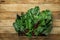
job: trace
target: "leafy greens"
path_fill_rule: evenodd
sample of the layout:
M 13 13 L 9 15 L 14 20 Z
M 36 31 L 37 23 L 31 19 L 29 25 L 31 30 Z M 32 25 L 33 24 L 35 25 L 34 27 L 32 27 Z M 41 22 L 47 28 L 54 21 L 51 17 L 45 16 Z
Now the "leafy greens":
M 34 8 L 29 9 L 26 13 L 23 13 L 22 11 L 21 16 L 17 14 L 17 17 L 14 23 L 13 24 L 14 27 L 16 31 L 17 32 L 21 31 L 19 32 L 25 32 L 25 36 L 26 35 L 29 37 L 31 37 L 33 33 L 36 37 L 37 36 L 42 34 L 46 35 L 50 34 L 50 33 L 52 29 L 52 15 L 50 10 L 44 10 L 40 12 L 40 10 L 39 6 L 37 6 Z

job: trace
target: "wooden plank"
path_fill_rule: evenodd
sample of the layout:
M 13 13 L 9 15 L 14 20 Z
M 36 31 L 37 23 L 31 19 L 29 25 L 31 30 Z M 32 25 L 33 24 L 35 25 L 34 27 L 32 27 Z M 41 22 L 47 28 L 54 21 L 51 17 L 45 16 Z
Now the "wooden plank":
M 0 4 L 0 11 L 1 11 L 5 12 L 3 11 L 7 12 L 5 11 L 17 12 L 26 12 L 27 10 L 36 6 L 39 6 L 41 11 L 44 10 L 48 9 L 52 11 L 59 11 L 60 9 L 60 4 Z
M 36 38 L 34 35 L 31 39 L 30 37 L 31 40 L 35 39 L 34 40 L 38 39 L 36 40 L 54 40 L 52 39 L 56 40 L 60 40 L 60 34 L 55 35 L 57 34 L 53 34 L 46 37 L 43 37 L 39 36 Z M 19 40 L 17 39 L 22 40 L 29 40 L 30 39 L 26 37 L 27 36 L 20 36 L 12 38 L 14 37 L 12 36 L 10 37 L 5 38 L 7 37 L 1 37 L 0 39 L 4 39 L 5 40 L 6 39 L 11 40 L 15 39 L 13 40 Z
M 15 19 L 17 14 L 18 14 L 18 12 L 0 12 L 0 20 L 3 19 Z M 19 13 L 19 14 L 20 14 L 21 13 Z
M 57 34 L 53 34 L 46 37 L 44 37 L 38 36 L 37 38 L 33 36 L 30 40 L 60 40 L 60 34 L 55 35 Z M 24 40 L 23 38 L 27 38 L 24 36 L 20 36 L 19 39 L 23 39 Z
M 16 19 L 16 15 L 18 14 L 21 15 L 21 12 L 0 12 L 0 21 L 2 19 L 6 20 L 4 19 Z M 52 13 L 53 19 L 60 19 L 60 11 L 53 11 Z
M 0 38 L 0 40 L 20 40 L 16 37 L 10 37 L 12 38 L 9 37 L 7 38 Z
M 9 38 L 14 37 L 18 37 L 18 33 L 0 33 L 0 38 Z
M 36 3 L 39 4 L 44 3 L 42 4 L 46 3 L 47 5 L 47 3 L 52 4 L 60 4 L 60 0 L 30 0 L 32 1 L 28 0 L 0 0 L 0 4 L 30 4 L 28 3 L 32 4 Z
M 51 34 L 60 34 L 60 27 L 53 27 L 52 32 L 51 30 Z
M 15 20 L 1 20 L 0 23 L 0 33 L 15 33 L 15 30 L 13 26 L 13 21 Z M 60 20 L 57 20 L 59 21 L 55 20 L 56 22 L 53 23 L 53 29 L 51 33 L 52 34 L 60 34 Z M 59 26 L 59 27 L 58 28 L 58 26 Z
M 19 40 L 18 35 L 17 33 L 0 33 L 0 40 Z
M 8 19 L 6 20 L 0 20 L 0 26 L 13 26 L 13 24 L 15 21 L 15 19 Z M 53 22 L 53 26 L 55 26 L 60 27 L 60 20 L 58 19 L 54 19 Z
M 6 27 L 0 26 L 0 33 L 16 33 L 15 29 L 13 29 L 15 28 L 10 26 L 8 27 L 4 26 Z
M 53 19 L 60 19 L 60 11 L 55 11 L 53 12 L 52 13 Z
M 59 34 L 55 35 L 57 34 L 53 34 L 46 37 L 44 37 L 38 36 L 37 38 L 33 36 L 30 40 L 60 40 L 60 35 Z M 20 36 L 19 39 L 23 39 L 24 40 L 23 38 L 27 39 L 26 38 L 25 36 Z
M 32 36 L 32 38 L 29 38 L 25 36 L 18 36 L 16 34 L 15 35 L 14 34 L 12 35 L 12 34 L 7 34 L 7 33 L 5 34 L 4 33 L 2 34 L 3 35 L 3 37 L 0 36 L 0 38 L 1 40 L 5 40 L 6 39 L 6 40 L 28 40 L 31 39 L 31 40 L 36 40 L 37 39 L 37 40 L 60 40 L 60 34 L 51 34 L 45 37 L 41 37 L 41 36 L 35 37 L 35 36 Z M 1 35 L 1 34 L 0 34 Z M 8 35 L 8 36 L 7 35 Z M 10 35 L 10 36 L 9 36 Z
M 18 14 L 21 15 L 21 12 L 0 12 L 0 21 L 2 19 L 6 20 L 4 19 L 16 19 L 16 15 Z
M 9 33 L 7 34 L 12 33 L 16 33 L 16 32 L 13 26 L 5 27 L 7 26 L 2 27 L 4 26 L 0 26 L 0 33 Z M 52 32 L 51 30 L 51 34 L 60 34 L 60 27 L 53 27 Z
M 8 26 L 13 26 L 13 22 L 16 20 L 11 19 L 9 20 L 0 20 L 0 26 L 5 26 L 10 27 Z
M 54 18 L 53 23 L 54 28 L 56 25 L 56 27 L 60 27 L 60 20 L 55 20 Z

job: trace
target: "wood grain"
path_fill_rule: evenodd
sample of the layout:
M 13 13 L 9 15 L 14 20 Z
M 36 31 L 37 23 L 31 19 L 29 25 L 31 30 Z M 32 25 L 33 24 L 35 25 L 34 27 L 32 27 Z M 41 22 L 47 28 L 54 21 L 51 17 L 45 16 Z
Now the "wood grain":
M 58 35 L 54 34 L 52 35 L 50 35 L 46 37 L 42 37 L 38 36 L 37 39 L 36 37 L 32 37 L 31 40 L 36 39 L 34 40 L 38 39 L 36 40 L 60 40 L 60 35 L 56 34 Z M 18 38 L 25 40 L 22 38 L 27 38 L 25 36 L 21 36 Z
M 10 27 L 12 26 L 8 27 L 4 26 L 6 27 L 0 26 L 0 33 L 16 33 L 16 32 L 14 28 L 15 27 Z
M 12 33 L 16 33 L 16 32 L 13 26 L 8 26 L 10 27 L 4 26 L 0 26 L 0 33 L 9 33 L 7 34 L 11 33 L 14 34 Z M 60 27 L 53 27 L 53 28 L 50 34 L 60 34 Z
M 37 40 L 35 39 L 40 40 L 60 40 L 60 34 L 51 34 L 45 37 L 38 36 L 37 38 L 34 36 L 31 37 L 33 38 L 28 38 L 25 36 L 18 36 L 17 34 L 13 34 L 9 33 L 11 34 L 5 33 L 1 33 L 3 34 L 0 34 L 1 35 L 0 38 L 2 40 L 11 40 L 9 39 L 14 40 L 27 40 L 31 39 L 32 40 Z M 3 37 L 3 35 L 4 35 L 4 36 Z
M 16 15 L 18 14 L 21 15 L 21 12 L 0 12 L 0 21 L 2 19 L 6 20 L 4 19 L 16 19 Z M 60 11 L 53 11 L 52 13 L 53 19 L 60 19 Z
M 21 12 L 0 12 L 0 20 L 3 19 L 3 20 L 8 19 L 16 19 L 16 15 L 18 14 L 21 15 Z
M 14 20 L 0 20 L 0 33 L 15 33 L 15 28 L 14 30 L 13 24 Z M 60 34 L 60 20 L 57 20 L 59 21 L 55 20 L 56 22 L 53 23 L 53 29 L 51 33 L 52 34 Z
M 15 21 L 15 19 L 8 19 L 6 20 L 0 20 L 0 26 L 13 26 L 13 24 Z M 54 19 L 53 22 L 53 26 L 55 27 L 57 27 L 55 26 L 60 27 L 60 20 L 58 19 Z
M 16 20 L 10 19 L 8 20 L 0 20 L 0 26 L 9 26 L 7 27 L 13 26 L 13 22 Z
M 20 40 L 16 37 L 11 37 L 5 38 L 1 37 L 0 40 Z
M 40 7 L 40 11 L 48 9 L 48 10 L 55 11 L 60 11 L 60 5 L 58 4 L 0 4 L 0 11 L 5 12 L 3 11 L 7 12 L 5 11 L 17 12 L 26 12 L 27 10 L 36 6 L 39 6 Z
M 0 33 L 0 38 L 6 38 L 17 37 L 18 35 L 18 33 Z
M 51 34 L 46 37 L 44 37 L 38 36 L 38 39 L 37 40 L 60 40 L 60 0 L 0 0 L 0 40 L 28 40 L 30 39 L 25 36 L 18 36 L 18 35 L 13 26 L 13 22 L 15 22 L 16 16 L 16 14 L 22 14 L 19 12 L 26 12 L 27 10 L 36 6 L 39 6 L 41 11 L 47 9 L 51 10 L 52 11 L 53 21 L 53 28 L 51 32 Z M 36 40 L 36 38 L 34 35 L 30 40 Z
M 58 11 L 53 11 L 52 14 L 53 19 L 60 19 L 60 10 Z
M 19 14 L 20 15 L 22 13 L 18 12 L 0 12 L 0 26 L 12 26 L 12 25 L 16 18 L 16 15 Z M 53 26 L 60 26 L 60 11 L 54 11 L 53 13 L 52 11 L 53 21 Z
M 19 40 L 18 35 L 17 33 L 0 33 L 0 40 Z
M 30 0 L 32 1 L 28 0 L 0 0 L 0 4 L 46 4 L 44 3 L 49 4 L 47 3 L 52 4 L 60 4 L 60 0 Z

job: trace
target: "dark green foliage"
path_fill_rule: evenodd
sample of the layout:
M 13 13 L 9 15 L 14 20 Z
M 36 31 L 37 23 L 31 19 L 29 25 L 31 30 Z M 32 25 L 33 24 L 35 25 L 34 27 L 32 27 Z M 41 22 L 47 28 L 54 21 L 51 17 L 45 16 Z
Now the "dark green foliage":
M 20 17 L 17 13 L 17 17 L 16 20 L 13 24 L 14 27 L 17 32 L 19 32 L 19 31 L 24 33 L 25 31 L 25 35 L 27 35 L 29 37 L 33 36 L 32 35 L 32 34 L 36 36 L 43 34 L 46 35 L 50 34 L 50 33 L 52 29 L 52 15 L 50 11 L 48 10 L 44 10 L 41 12 L 40 13 L 40 9 L 37 5 L 35 8 L 32 8 L 27 11 L 25 15 L 22 11 L 21 15 Z

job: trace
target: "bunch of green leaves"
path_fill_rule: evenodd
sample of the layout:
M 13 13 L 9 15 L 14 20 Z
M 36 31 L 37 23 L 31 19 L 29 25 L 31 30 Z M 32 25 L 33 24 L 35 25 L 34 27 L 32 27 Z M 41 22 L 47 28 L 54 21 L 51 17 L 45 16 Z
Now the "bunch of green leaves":
M 50 34 L 50 33 L 52 29 L 52 15 L 50 10 L 44 10 L 40 12 L 40 10 L 39 6 L 37 6 L 34 8 L 29 9 L 26 13 L 23 13 L 22 11 L 21 16 L 17 14 L 17 17 L 14 23 L 13 24 L 14 27 L 17 32 L 21 31 L 19 32 L 25 32 L 25 33 L 28 37 L 32 37 L 32 33 L 33 34 L 37 36 L 42 34 L 46 35 Z M 29 30 L 26 32 L 24 31 Z

